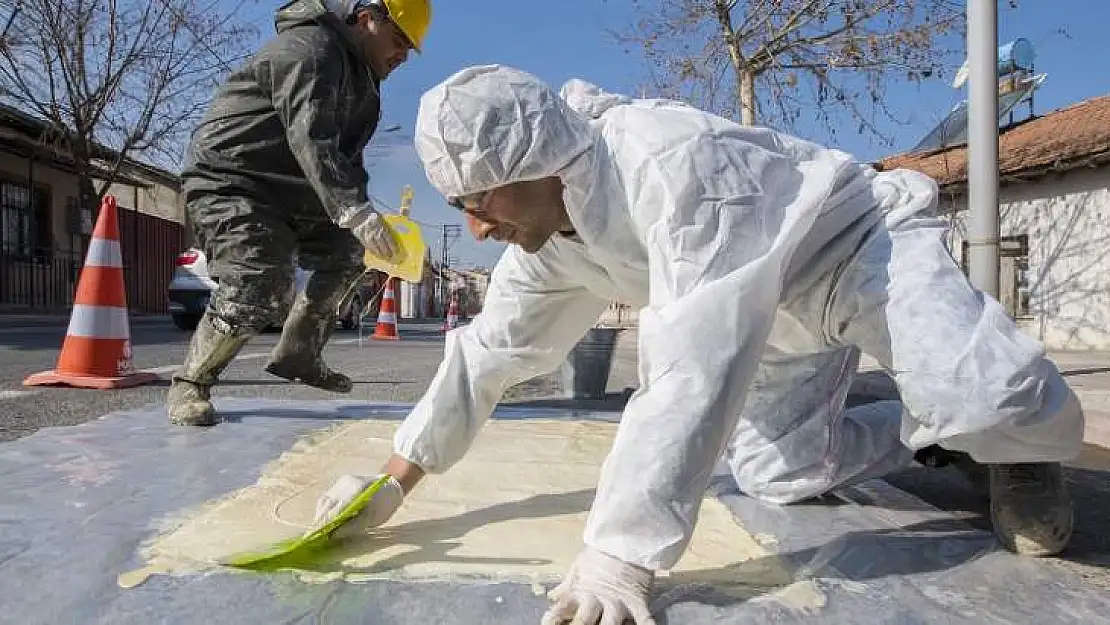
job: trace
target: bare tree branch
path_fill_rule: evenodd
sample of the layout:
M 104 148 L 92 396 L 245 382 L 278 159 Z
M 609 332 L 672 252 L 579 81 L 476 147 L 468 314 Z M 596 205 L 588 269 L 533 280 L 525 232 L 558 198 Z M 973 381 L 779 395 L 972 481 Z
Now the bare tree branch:
M 813 109 L 814 118 L 832 136 L 845 124 L 872 140 L 891 142 L 882 132 L 882 121 L 903 123 L 885 104 L 886 90 L 895 83 L 917 82 L 944 75 L 963 59 L 964 4 L 955 0 L 672 0 L 664 1 L 635 0 L 640 15 L 633 26 L 613 35 L 625 46 L 643 53 L 656 95 L 687 100 L 710 111 L 751 124 L 762 114 L 760 122 L 792 132 L 806 110 Z
M 187 138 L 223 75 L 247 55 L 258 31 L 234 18 L 235 9 L 215 0 L 74 0 L 60 3 L 49 0 L 23 0 L 5 40 L 0 43 L 0 100 L 42 119 L 52 130 L 57 149 L 73 158 L 84 206 L 93 206 L 114 182 L 127 159 L 142 159 L 171 170 L 177 167 Z M 101 184 L 93 188 L 94 169 Z

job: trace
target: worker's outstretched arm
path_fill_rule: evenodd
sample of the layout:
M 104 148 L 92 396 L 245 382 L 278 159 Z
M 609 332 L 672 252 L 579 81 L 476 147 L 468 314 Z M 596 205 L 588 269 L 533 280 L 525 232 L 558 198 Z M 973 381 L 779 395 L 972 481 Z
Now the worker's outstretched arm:
M 782 155 L 737 141 L 730 154 L 730 142 L 708 137 L 685 158 L 690 167 L 677 167 L 670 188 L 681 188 L 682 204 L 663 208 L 647 231 L 651 276 L 651 303 L 639 315 L 641 390 L 627 405 L 613 448 L 605 464 L 584 536 L 588 547 L 646 569 L 668 569 L 676 563 L 688 545 L 714 467 L 727 446 L 772 327 L 780 298 L 784 271 L 800 238 L 809 230 L 839 165 L 833 162 L 797 163 Z
M 344 132 L 362 132 L 362 129 L 345 129 L 337 112 L 346 106 L 339 100 L 350 87 L 345 69 L 353 62 L 336 42 L 323 43 L 313 38 L 287 37 L 285 45 L 278 48 L 258 65 L 259 81 L 269 92 L 274 106 L 284 124 L 289 145 L 307 180 L 319 198 L 327 213 L 336 224 L 353 232 L 371 252 L 385 257 L 392 252 L 391 241 L 384 233 L 379 214 L 368 201 L 366 186 L 369 179 L 359 156 L 350 157 L 340 148 Z M 378 99 L 378 93 L 373 91 L 365 97 Z
M 555 370 L 574 345 L 597 320 L 607 304 L 606 300 L 577 285 L 560 262 L 561 248 L 548 246 L 536 254 L 526 253 L 510 245 L 494 269 L 481 312 L 467 325 L 448 334 L 443 359 L 430 386 L 395 435 L 395 454 L 431 473 L 443 472 L 460 460 L 506 390 L 513 385 Z
M 481 313 L 468 325 L 447 334 L 444 358 L 426 393 L 395 434 L 394 452 L 379 472 L 392 477 L 357 518 L 339 531 L 359 533 L 387 522 L 426 473 L 442 473 L 461 459 L 504 392 L 512 385 L 554 370 L 581 336 L 594 324 L 608 302 L 573 283 L 557 261 L 560 251 L 549 247 L 532 256 L 511 245 L 494 269 Z M 343 475 L 318 500 L 316 518 L 317 527 L 329 521 L 376 479 L 376 475 Z

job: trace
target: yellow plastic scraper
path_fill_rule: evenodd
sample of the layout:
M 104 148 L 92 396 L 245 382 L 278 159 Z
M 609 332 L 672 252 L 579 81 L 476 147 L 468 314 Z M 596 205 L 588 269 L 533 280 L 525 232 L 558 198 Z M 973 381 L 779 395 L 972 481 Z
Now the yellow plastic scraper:
M 394 239 L 399 250 L 397 255 L 390 261 L 365 252 L 364 263 L 368 269 L 376 269 L 390 276 L 399 278 L 411 283 L 416 283 L 421 280 L 426 250 L 426 245 L 419 226 L 409 217 L 399 214 L 386 214 L 384 220 L 394 234 Z
M 265 571 L 276 570 L 279 560 L 285 560 L 293 556 L 299 556 L 326 543 L 335 530 L 355 517 L 367 506 L 374 495 L 390 478 L 386 475 L 373 482 L 337 515 L 329 522 L 311 532 L 299 537 L 284 540 L 261 552 L 245 552 L 233 555 L 223 562 L 224 565 L 239 568 Z

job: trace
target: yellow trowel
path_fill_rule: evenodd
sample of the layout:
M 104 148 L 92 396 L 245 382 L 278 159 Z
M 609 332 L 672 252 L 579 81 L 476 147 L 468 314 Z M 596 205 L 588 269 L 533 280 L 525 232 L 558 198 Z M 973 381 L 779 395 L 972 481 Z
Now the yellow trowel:
M 391 477 L 384 475 L 372 483 L 328 523 L 302 536 L 285 540 L 275 544 L 264 551 L 239 553 L 231 556 L 221 563 L 226 566 L 261 571 L 274 571 L 280 569 L 282 563 L 306 554 L 324 544 L 339 527 L 355 518 L 369 503 L 374 496 Z
M 374 269 L 382 272 L 391 277 L 396 277 L 411 283 L 417 283 L 421 281 L 427 247 L 423 239 L 419 225 L 407 216 L 402 214 L 386 214 L 384 220 L 394 236 L 394 240 L 399 251 L 391 260 L 381 259 L 367 251 L 364 256 L 364 263 L 368 269 Z

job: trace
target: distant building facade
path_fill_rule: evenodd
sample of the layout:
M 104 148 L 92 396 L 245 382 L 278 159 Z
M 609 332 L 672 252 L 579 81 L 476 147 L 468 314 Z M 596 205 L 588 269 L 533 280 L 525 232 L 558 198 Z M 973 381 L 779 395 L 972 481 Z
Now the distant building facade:
M 1025 331 L 1052 349 L 1087 350 L 1110 350 L 1110 95 L 1088 100 L 1015 125 L 999 133 L 1001 258 L 1000 262 L 1000 300 Z M 954 220 L 949 250 L 967 268 L 967 172 L 966 145 L 939 150 L 892 156 L 877 164 L 878 169 L 906 168 L 921 171 L 937 180 L 942 190 L 940 210 Z
M 63 310 L 71 307 L 77 282 L 99 207 L 80 206 L 77 175 L 71 158 L 43 139 L 51 134 L 48 124 L 10 107 L 0 106 L 0 308 L 23 310 Z M 120 212 L 121 241 L 129 305 L 133 311 L 154 313 L 167 312 L 166 289 L 172 276 L 174 257 L 185 244 L 184 218 L 179 177 L 170 172 L 126 158 L 108 192 L 116 196 Z M 97 185 L 106 179 L 106 172 L 93 163 L 94 170 L 100 173 Z

